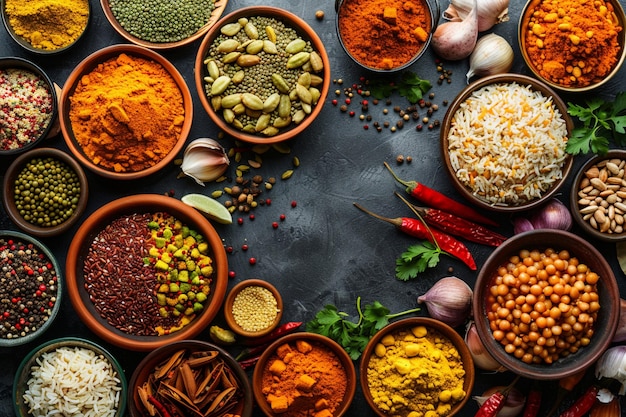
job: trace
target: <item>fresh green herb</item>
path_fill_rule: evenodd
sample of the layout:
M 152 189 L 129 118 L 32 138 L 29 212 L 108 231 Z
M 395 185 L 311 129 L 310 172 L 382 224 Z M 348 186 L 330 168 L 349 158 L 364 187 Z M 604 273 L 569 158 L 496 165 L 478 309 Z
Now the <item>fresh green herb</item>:
M 390 319 L 420 311 L 420 307 L 393 314 L 379 302 L 375 301 L 361 309 L 361 299 L 359 296 L 356 301 L 356 306 L 359 316 L 357 322 L 350 321 L 348 314 L 338 310 L 336 306 L 332 305 L 326 305 L 323 310 L 319 311 L 313 320 L 309 321 L 306 325 L 306 331 L 323 335 L 328 337 L 335 341 L 343 347 L 353 360 L 357 360 L 361 355 L 372 336 L 379 330 L 388 324 Z
M 396 277 L 404 282 L 414 278 L 420 273 L 424 272 L 428 268 L 434 268 L 439 262 L 440 254 L 446 254 L 441 248 L 428 241 L 424 241 L 418 244 L 412 245 L 396 260 Z
M 424 94 L 431 89 L 432 85 L 430 81 L 422 79 L 414 73 L 410 72 L 403 72 L 401 79 L 397 82 L 391 82 L 387 79 L 373 79 L 369 81 L 369 90 L 373 97 L 380 99 L 388 97 L 392 95 L 395 90 L 412 104 L 414 104 L 421 100 Z
M 585 154 L 591 152 L 601 155 L 605 154 L 609 149 L 609 144 L 612 140 L 617 146 L 626 146 L 626 92 L 620 92 L 616 96 L 614 101 L 606 101 L 597 97 L 586 101 L 586 107 L 568 102 L 568 114 L 577 118 L 583 124 L 574 128 L 566 146 L 566 152 L 575 155 L 580 153 Z

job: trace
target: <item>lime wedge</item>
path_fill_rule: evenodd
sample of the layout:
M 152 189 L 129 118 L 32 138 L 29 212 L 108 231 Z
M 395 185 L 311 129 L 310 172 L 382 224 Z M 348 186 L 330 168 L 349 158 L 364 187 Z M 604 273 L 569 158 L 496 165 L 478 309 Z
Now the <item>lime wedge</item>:
M 182 202 L 202 212 L 205 216 L 222 224 L 232 224 L 232 215 L 224 205 L 211 197 L 201 194 L 192 193 L 184 195 L 181 199 Z

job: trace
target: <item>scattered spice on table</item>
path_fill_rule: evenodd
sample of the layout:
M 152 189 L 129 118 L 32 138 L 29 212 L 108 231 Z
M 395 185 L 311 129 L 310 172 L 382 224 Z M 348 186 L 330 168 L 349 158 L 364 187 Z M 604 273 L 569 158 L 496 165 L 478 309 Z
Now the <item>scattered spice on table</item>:
M 0 150 L 11 150 L 23 148 L 39 138 L 45 131 L 52 121 L 54 105 L 53 100 L 53 95 L 46 81 L 38 75 L 28 70 L 19 68 L 0 69 Z
M 89 0 L 66 0 L 62 1 L 54 0 L 5 0 L 5 9 L 9 24 L 17 36 L 21 37 L 35 48 L 48 51 L 54 51 L 68 46 L 77 40 L 87 27 L 89 16 Z
M 320 343 L 303 339 L 298 339 L 293 342 L 282 344 L 276 348 L 275 352 L 268 360 L 265 368 L 261 370 L 262 374 L 261 391 L 273 412 L 278 413 L 286 417 L 304 417 L 313 415 L 326 416 L 332 416 L 342 401 L 347 388 L 347 374 L 339 358 L 327 347 Z
M 70 97 L 70 109 L 69 114 L 73 133 L 85 154 L 97 166 L 115 172 L 137 172 L 153 166 L 162 160 L 172 149 L 178 141 L 186 115 L 184 110 L 182 94 L 178 86 L 170 74 L 157 62 L 144 58 L 123 53 L 98 65 L 94 69 L 79 80 L 75 90 Z
M 365 66 L 372 68 L 384 70 L 396 68 L 406 64 L 423 49 L 429 37 L 432 26 L 431 17 L 427 3 L 423 0 L 414 0 L 410 1 L 400 0 L 344 0 L 340 5 L 338 13 L 338 24 L 341 41 L 353 58 Z
M 2 273 L 0 277 L 0 338 L 7 339 L 14 339 L 26 336 L 36 331 L 48 320 L 57 301 L 56 297 L 58 281 L 58 275 L 51 261 L 43 251 L 31 242 L 24 242 L 18 239 L 8 238 L 0 238 L 0 266 Z
M 584 87 L 603 80 L 613 69 L 618 62 L 620 47 L 618 37 L 623 28 L 620 24 L 613 6 L 609 1 L 599 0 L 591 2 L 584 0 L 571 0 L 555 2 L 544 0 L 536 0 L 529 5 L 526 14 L 526 34 L 524 47 L 532 64 L 541 75 L 552 82 L 565 87 Z

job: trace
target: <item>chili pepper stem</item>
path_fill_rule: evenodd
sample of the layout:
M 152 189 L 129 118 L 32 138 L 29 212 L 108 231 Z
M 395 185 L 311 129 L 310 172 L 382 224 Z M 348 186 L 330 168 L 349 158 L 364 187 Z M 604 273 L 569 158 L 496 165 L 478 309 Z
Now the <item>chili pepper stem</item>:
M 416 187 L 418 182 L 414 181 L 408 181 L 400 179 L 391 168 L 389 164 L 387 162 L 383 162 L 385 166 L 391 174 L 394 179 L 399 183 L 407 187 L 407 192 L 410 192 L 411 189 Z
M 436 247 L 440 249 L 436 239 L 435 238 L 430 228 L 425 221 L 423 217 L 413 205 L 397 192 L 393 193 L 402 200 L 411 210 L 426 227 L 431 236 L 434 243 Z
M 396 218 L 388 218 L 372 212 L 366 209 L 357 203 L 353 203 L 354 206 L 365 213 L 373 217 L 391 224 L 397 227 L 401 227 L 401 220 Z

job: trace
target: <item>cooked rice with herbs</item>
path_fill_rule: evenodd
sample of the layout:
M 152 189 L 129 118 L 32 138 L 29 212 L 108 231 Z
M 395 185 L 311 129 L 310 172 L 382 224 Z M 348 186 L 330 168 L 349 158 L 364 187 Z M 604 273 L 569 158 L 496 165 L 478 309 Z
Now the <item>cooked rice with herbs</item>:
M 568 138 L 565 121 L 550 97 L 546 97 L 540 92 L 514 82 L 509 84 L 495 84 L 485 86 L 477 90 L 462 103 L 452 118 L 450 131 L 448 137 L 449 143 L 448 148 L 451 164 L 459 181 L 477 197 L 493 205 L 518 205 L 539 198 L 556 182 L 562 178 L 562 168 L 567 157 L 565 149 Z

